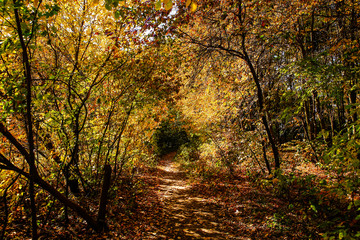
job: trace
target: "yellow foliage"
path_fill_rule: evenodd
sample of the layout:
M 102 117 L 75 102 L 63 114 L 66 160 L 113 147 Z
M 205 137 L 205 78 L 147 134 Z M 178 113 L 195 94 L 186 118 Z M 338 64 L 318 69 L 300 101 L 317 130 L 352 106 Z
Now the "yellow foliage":
M 275 178 L 272 180 L 273 185 L 274 184 L 277 184 L 281 181 L 279 179 Z
M 191 12 L 195 12 L 197 8 L 197 4 L 193 2 L 192 1 L 191 6 L 190 8 Z

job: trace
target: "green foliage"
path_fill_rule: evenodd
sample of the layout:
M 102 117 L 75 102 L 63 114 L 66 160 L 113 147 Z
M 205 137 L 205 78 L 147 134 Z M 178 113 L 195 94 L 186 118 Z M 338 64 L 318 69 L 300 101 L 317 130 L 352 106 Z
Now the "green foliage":
M 333 139 L 333 146 L 327 150 L 324 158 L 327 168 L 336 175 L 336 181 L 333 182 L 334 187 L 333 192 L 338 196 L 345 198 L 351 198 L 352 201 L 348 204 L 347 210 L 351 213 L 345 221 L 336 225 L 336 229 L 328 232 L 324 237 L 328 239 L 358 239 L 360 236 L 360 231 L 355 231 L 354 227 L 359 225 L 360 206 L 359 195 L 360 182 L 359 177 L 360 171 L 360 151 L 359 126 L 359 120 L 346 129 L 338 133 Z
M 199 150 L 200 144 L 201 144 L 199 135 L 195 134 L 189 134 L 188 138 L 186 143 L 185 143 L 180 146 L 176 156 L 177 159 L 181 159 L 182 161 L 186 161 L 190 162 L 195 161 L 199 159 Z
M 337 185 L 325 180 L 322 180 L 314 175 L 298 176 L 292 173 L 286 174 L 279 172 L 275 177 L 265 180 L 258 181 L 264 188 L 272 188 L 275 194 L 289 203 L 289 207 L 302 215 L 302 218 L 306 219 L 310 224 L 314 225 L 323 233 L 322 236 L 326 239 L 356 239 L 359 235 L 358 227 L 359 227 L 360 202 L 358 201 L 351 202 L 344 200 L 343 194 L 339 194 Z
M 186 131 L 181 127 L 181 123 L 177 121 L 172 122 L 168 119 L 164 120 L 156 130 L 153 135 L 153 142 L 155 150 L 155 154 L 161 156 L 171 152 L 177 151 L 181 146 L 189 141 L 188 135 Z
M 203 179 L 207 179 L 211 177 L 220 173 L 224 173 L 227 177 L 229 174 L 229 164 L 235 164 L 237 160 L 236 160 L 235 154 L 231 151 L 234 149 L 227 150 L 226 152 L 222 149 L 210 139 L 199 134 L 192 134 L 189 138 L 189 142 L 181 146 L 177 154 L 175 159 L 179 162 L 182 168 L 187 171 L 188 174 L 195 177 L 199 177 Z
M 333 146 L 326 151 L 324 158 L 326 165 L 330 171 L 334 171 L 337 175 L 337 179 L 336 183 L 337 185 L 338 193 L 344 196 L 348 195 L 352 196 L 357 193 L 360 186 L 359 173 L 360 175 L 360 140 L 358 137 L 360 132 L 359 123 L 351 125 L 347 130 L 341 132 L 333 138 Z

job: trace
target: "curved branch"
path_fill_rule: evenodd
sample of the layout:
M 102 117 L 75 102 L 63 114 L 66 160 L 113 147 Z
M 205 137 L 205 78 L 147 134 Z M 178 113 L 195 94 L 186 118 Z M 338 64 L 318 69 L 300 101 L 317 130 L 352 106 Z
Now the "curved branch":
M 29 154 L 23 145 L 9 132 L 3 123 L 0 122 L 0 133 L 14 145 L 24 157 L 28 163 L 30 160 L 30 156 Z

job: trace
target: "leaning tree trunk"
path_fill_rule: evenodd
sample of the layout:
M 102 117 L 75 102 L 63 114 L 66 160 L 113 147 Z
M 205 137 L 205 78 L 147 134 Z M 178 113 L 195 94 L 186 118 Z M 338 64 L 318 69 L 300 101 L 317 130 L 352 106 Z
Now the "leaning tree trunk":
M 258 74 L 257 74 L 250 58 L 245 48 L 245 36 L 243 36 L 243 41 L 242 46 L 244 55 L 244 59 L 250 69 L 254 81 L 256 85 L 258 101 L 259 113 L 261 116 L 262 122 L 265 128 L 274 156 L 275 166 L 275 170 L 279 169 L 280 167 L 280 155 L 277 147 L 275 141 L 274 137 L 270 129 L 269 124 L 267 118 L 267 112 L 264 107 L 264 101 L 263 92 L 260 84 L 260 80 Z
M 66 206 L 70 208 L 86 221 L 90 227 L 99 232 L 99 227 L 96 220 L 82 207 L 78 204 L 69 199 L 55 188 L 43 179 L 36 173 L 34 177 L 33 175 L 34 182 Z M 12 145 L 16 147 L 21 154 L 26 160 L 28 163 L 30 157 L 28 152 L 14 136 L 8 131 L 4 125 L 0 121 L 0 132 L 6 139 L 10 141 Z M 31 178 L 31 174 L 24 171 L 13 164 L 3 155 L 0 152 L 0 169 L 11 170 L 16 172 L 29 179 Z

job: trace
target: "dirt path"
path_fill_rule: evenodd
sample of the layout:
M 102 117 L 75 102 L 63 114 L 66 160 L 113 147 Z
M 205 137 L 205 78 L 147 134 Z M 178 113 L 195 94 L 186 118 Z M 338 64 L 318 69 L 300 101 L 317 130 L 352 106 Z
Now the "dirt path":
M 159 173 L 159 186 L 158 193 L 164 205 L 163 217 L 154 231 L 148 233 L 148 239 L 246 239 L 244 238 L 235 238 L 229 233 L 228 224 L 222 220 L 224 217 L 223 212 L 217 204 L 210 199 L 203 198 L 201 195 L 192 190 L 192 188 L 186 177 L 185 173 L 180 171 L 176 164 L 172 160 L 175 154 L 170 154 L 163 159 L 158 169 Z

